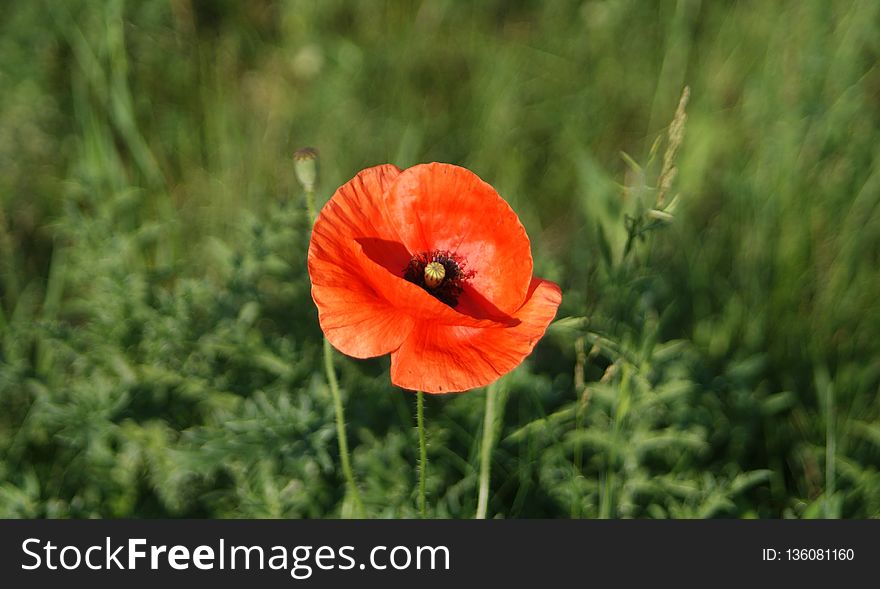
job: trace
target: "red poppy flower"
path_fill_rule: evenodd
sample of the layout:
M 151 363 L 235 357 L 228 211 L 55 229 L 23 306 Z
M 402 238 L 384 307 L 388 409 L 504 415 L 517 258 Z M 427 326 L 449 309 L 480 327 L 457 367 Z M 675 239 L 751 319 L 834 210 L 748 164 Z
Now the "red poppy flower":
M 321 327 L 331 344 L 346 355 L 364 359 L 391 353 L 391 381 L 399 387 L 431 393 L 457 392 L 487 385 L 519 365 L 543 335 L 561 301 L 561 291 L 555 283 L 532 277 L 533 264 L 529 239 L 516 214 L 492 187 L 468 170 L 444 163 L 421 164 L 402 171 L 390 164 L 368 168 L 338 189 L 322 210 L 314 226 L 308 254 L 308 267 Z

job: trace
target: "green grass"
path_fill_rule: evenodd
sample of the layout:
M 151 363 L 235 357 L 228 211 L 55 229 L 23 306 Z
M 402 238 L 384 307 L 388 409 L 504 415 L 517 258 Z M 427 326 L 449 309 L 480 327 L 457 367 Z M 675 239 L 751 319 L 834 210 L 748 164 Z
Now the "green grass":
M 525 364 L 497 385 L 488 517 L 880 517 L 880 64 L 880 5 L 876 2 L 639 2 L 633 1 L 521 2 L 167 1 L 9 3 L 0 33 L 0 517 L 332 517 L 351 514 L 338 455 L 332 402 L 322 367 L 322 344 L 305 268 L 309 223 L 290 159 L 295 149 L 311 144 L 321 151 L 318 200 L 369 164 L 444 161 L 464 165 L 495 186 L 519 214 L 531 237 L 537 275 L 557 281 L 565 294 L 558 321 Z M 360 362 L 336 356 L 355 475 L 370 517 L 417 517 L 419 455 L 414 396 L 390 386 L 387 358 Z M 485 392 L 426 398 L 428 516 L 473 517 L 477 508 Z M 666 145 L 665 135 L 684 86 L 690 86 L 687 124 L 670 196 L 677 195 L 673 218 L 626 245 L 634 224 L 648 225 Z

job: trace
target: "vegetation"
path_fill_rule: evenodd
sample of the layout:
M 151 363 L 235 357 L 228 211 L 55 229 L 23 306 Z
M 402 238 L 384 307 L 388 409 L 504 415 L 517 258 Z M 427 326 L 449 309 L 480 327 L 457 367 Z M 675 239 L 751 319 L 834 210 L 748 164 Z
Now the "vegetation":
M 339 517 L 353 514 L 339 462 L 333 407 L 322 365 L 322 342 L 305 267 L 310 223 L 290 159 L 295 149 L 312 144 L 320 151 L 319 204 L 366 165 L 446 161 L 466 166 L 494 185 L 518 212 L 531 237 L 537 275 L 559 282 L 565 295 L 557 320 L 528 361 L 496 385 L 487 516 L 498 517 L 877 517 L 880 504 L 880 4 L 871 0 L 790 2 L 487 1 L 398 2 L 177 0 L 40 2 L 6 4 L 0 37 L 0 517 Z M 415 396 L 390 386 L 387 357 L 361 362 L 336 355 L 355 475 L 369 517 L 418 517 Z M 473 518 L 477 508 L 485 391 L 426 398 L 428 516 Z M 682 111 L 670 127 L 684 86 L 691 88 L 681 144 Z

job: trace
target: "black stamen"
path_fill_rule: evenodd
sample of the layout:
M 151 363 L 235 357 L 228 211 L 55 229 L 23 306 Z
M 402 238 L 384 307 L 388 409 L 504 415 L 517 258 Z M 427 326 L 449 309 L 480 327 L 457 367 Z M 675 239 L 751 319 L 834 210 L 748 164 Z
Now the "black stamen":
M 452 307 L 456 306 L 463 289 L 463 284 L 474 275 L 474 271 L 465 269 L 465 260 L 457 255 L 445 250 L 436 250 L 432 252 L 421 253 L 413 256 L 403 273 L 404 279 L 421 287 L 442 302 Z M 425 281 L 425 267 L 432 262 L 437 262 L 444 266 L 445 276 L 441 283 L 433 288 L 429 288 Z

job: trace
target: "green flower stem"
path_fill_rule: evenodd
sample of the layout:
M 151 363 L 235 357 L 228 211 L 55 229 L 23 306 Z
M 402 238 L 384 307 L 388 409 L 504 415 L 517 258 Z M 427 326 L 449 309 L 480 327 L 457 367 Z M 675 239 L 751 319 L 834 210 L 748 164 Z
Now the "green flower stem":
M 340 390 L 333 362 L 333 348 L 325 336 L 323 344 L 324 367 L 334 406 L 338 445 L 343 473 L 347 483 L 348 491 L 355 504 L 356 512 L 359 517 L 364 517 L 364 506 L 352 471 L 345 426 L 344 409 Z M 308 213 L 313 225 L 317 216 L 314 191 L 306 191 L 305 194 Z
M 351 466 L 345 425 L 344 410 L 340 391 L 333 363 L 333 353 L 332 348 L 328 340 L 324 337 L 324 366 L 331 393 L 333 399 L 336 422 L 337 437 L 342 469 L 347 482 L 348 489 L 355 504 L 357 513 L 361 518 L 364 514 L 364 508 L 359 490 L 356 484 Z
M 309 191 L 305 191 L 305 196 L 308 215 L 313 226 L 315 222 L 317 217 L 317 210 L 316 208 L 314 191 Z
M 420 460 L 419 465 L 419 510 L 422 518 L 426 518 L 426 472 L 427 464 L 426 441 L 424 423 L 424 393 L 418 390 L 417 395 L 417 425 L 419 437 Z
M 485 519 L 487 515 L 491 459 L 493 440 L 493 433 L 495 418 L 495 400 L 497 393 L 494 383 L 485 390 L 486 397 L 480 459 L 479 487 L 476 519 Z

